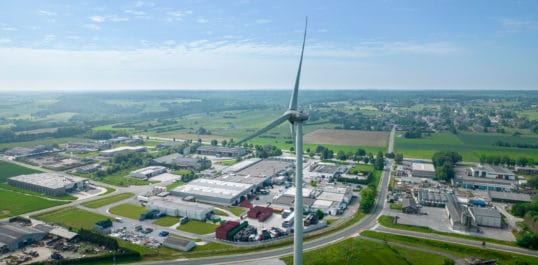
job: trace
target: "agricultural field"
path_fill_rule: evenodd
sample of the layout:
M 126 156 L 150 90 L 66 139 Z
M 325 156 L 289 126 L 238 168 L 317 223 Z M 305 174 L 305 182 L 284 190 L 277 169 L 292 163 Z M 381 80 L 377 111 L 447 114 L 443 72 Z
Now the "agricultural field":
M 522 148 L 506 147 L 494 146 L 493 143 L 500 140 L 512 143 L 521 143 L 538 144 L 538 136 L 532 135 L 526 135 L 516 136 L 504 134 L 482 133 L 473 133 L 461 132 L 456 135 L 448 132 L 442 132 L 416 139 L 408 139 L 401 137 L 395 138 L 395 152 L 402 152 L 405 157 L 430 159 L 435 152 L 445 150 L 456 151 L 462 155 L 464 161 L 479 161 L 480 155 L 506 155 L 515 158 L 523 156 L 534 159 L 538 162 L 538 149 Z
M 11 191 L 0 189 L 0 218 L 3 218 L 22 214 L 39 210 L 56 206 L 69 203 L 65 201 L 55 201 L 49 200 L 31 195 L 28 195 Z
M 41 171 L 40 171 L 22 166 L 16 164 L 3 161 L 0 161 L 0 183 L 2 182 L 6 182 L 8 178 L 24 174 L 41 173 Z
M 303 264 L 307 265 L 322 264 L 377 265 L 385 265 L 400 264 L 404 265 L 415 264 L 417 265 L 422 264 L 440 265 L 444 264 L 446 257 L 436 254 L 390 245 L 361 238 L 351 238 L 329 246 L 304 253 Z M 286 264 L 293 264 L 293 257 L 289 256 L 282 259 Z
M 132 219 L 137 220 L 138 220 L 141 214 L 146 213 L 146 211 L 145 207 L 138 205 L 127 203 L 125 204 L 121 204 L 113 207 L 109 209 L 109 212 L 113 214 L 118 215 Z
M 129 198 L 133 196 L 135 194 L 131 193 L 123 193 L 115 195 L 112 196 L 99 199 L 83 203 L 81 204 L 84 206 L 90 208 L 97 208 L 110 204 Z
M 67 228 L 71 227 L 77 229 L 83 228 L 86 229 L 91 229 L 96 222 L 102 220 L 107 219 L 111 219 L 110 217 L 94 213 L 73 207 L 66 207 L 58 210 L 37 215 L 31 217 L 33 218 L 47 222 L 54 223 Z
M 321 129 L 309 133 L 304 136 L 304 142 L 308 144 L 326 144 L 333 145 L 356 146 L 385 147 L 387 144 L 388 136 L 387 132 L 364 131 L 352 130 L 341 130 Z

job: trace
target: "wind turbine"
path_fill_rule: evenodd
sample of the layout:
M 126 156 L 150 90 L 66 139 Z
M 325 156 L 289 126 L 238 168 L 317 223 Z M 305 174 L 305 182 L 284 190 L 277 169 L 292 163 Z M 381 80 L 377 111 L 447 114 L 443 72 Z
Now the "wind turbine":
M 302 111 L 298 109 L 297 105 L 299 84 L 304 50 L 307 30 L 308 19 L 306 19 L 303 41 L 298 69 L 294 87 L 288 109 L 284 114 L 264 128 L 245 138 L 234 144 L 238 145 L 268 131 L 276 127 L 286 121 L 290 122 L 291 135 L 292 139 L 295 138 L 296 164 L 295 182 L 296 194 L 294 204 L 295 217 L 294 220 L 294 265 L 302 265 L 303 245 L 303 222 L 302 218 L 303 206 L 303 192 L 302 188 L 303 184 L 303 140 L 302 131 L 303 123 L 308 119 L 308 115 Z

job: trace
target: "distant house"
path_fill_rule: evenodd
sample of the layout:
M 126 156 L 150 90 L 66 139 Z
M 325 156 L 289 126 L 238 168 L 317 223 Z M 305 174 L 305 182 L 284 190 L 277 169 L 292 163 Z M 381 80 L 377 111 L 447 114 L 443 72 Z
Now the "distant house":
M 413 199 L 415 198 L 403 198 L 402 203 L 402 211 L 403 213 L 412 214 L 418 214 L 418 208 L 415 200 Z
M 522 174 L 529 175 L 538 174 L 538 166 L 528 167 L 523 167 L 517 166 L 516 165 L 515 170 L 518 174 Z

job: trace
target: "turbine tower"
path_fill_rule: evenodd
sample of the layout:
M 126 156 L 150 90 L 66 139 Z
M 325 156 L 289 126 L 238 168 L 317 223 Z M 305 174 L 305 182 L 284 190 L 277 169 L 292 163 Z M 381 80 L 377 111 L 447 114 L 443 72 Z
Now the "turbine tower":
M 298 69 L 294 87 L 290 101 L 288 110 L 284 114 L 264 128 L 249 136 L 235 143 L 236 146 L 268 131 L 276 127 L 286 121 L 290 121 L 291 136 L 295 143 L 296 159 L 296 165 L 295 182 L 296 194 L 294 204 L 295 217 L 294 222 L 294 255 L 293 260 L 295 265 L 302 265 L 303 249 L 303 222 L 302 218 L 303 214 L 303 192 L 302 188 L 303 184 L 303 138 L 302 131 L 303 123 L 308 119 L 308 115 L 302 111 L 298 110 L 297 102 L 298 100 L 298 92 L 303 56 L 307 31 L 308 19 L 306 19 L 303 41 Z

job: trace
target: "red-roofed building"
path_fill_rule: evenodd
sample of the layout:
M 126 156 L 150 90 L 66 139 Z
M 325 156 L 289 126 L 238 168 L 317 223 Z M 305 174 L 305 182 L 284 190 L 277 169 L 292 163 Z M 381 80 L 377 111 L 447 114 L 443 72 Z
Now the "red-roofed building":
M 235 228 L 240 225 L 240 223 L 235 221 L 226 221 L 226 222 L 217 228 L 216 229 L 216 238 L 219 239 L 223 240 L 227 240 L 228 234 L 229 232 Z
M 272 215 L 273 211 L 273 209 L 269 207 L 255 206 L 256 207 L 251 208 L 247 214 L 247 217 L 250 218 L 258 219 L 258 221 L 262 222 L 264 221 Z

